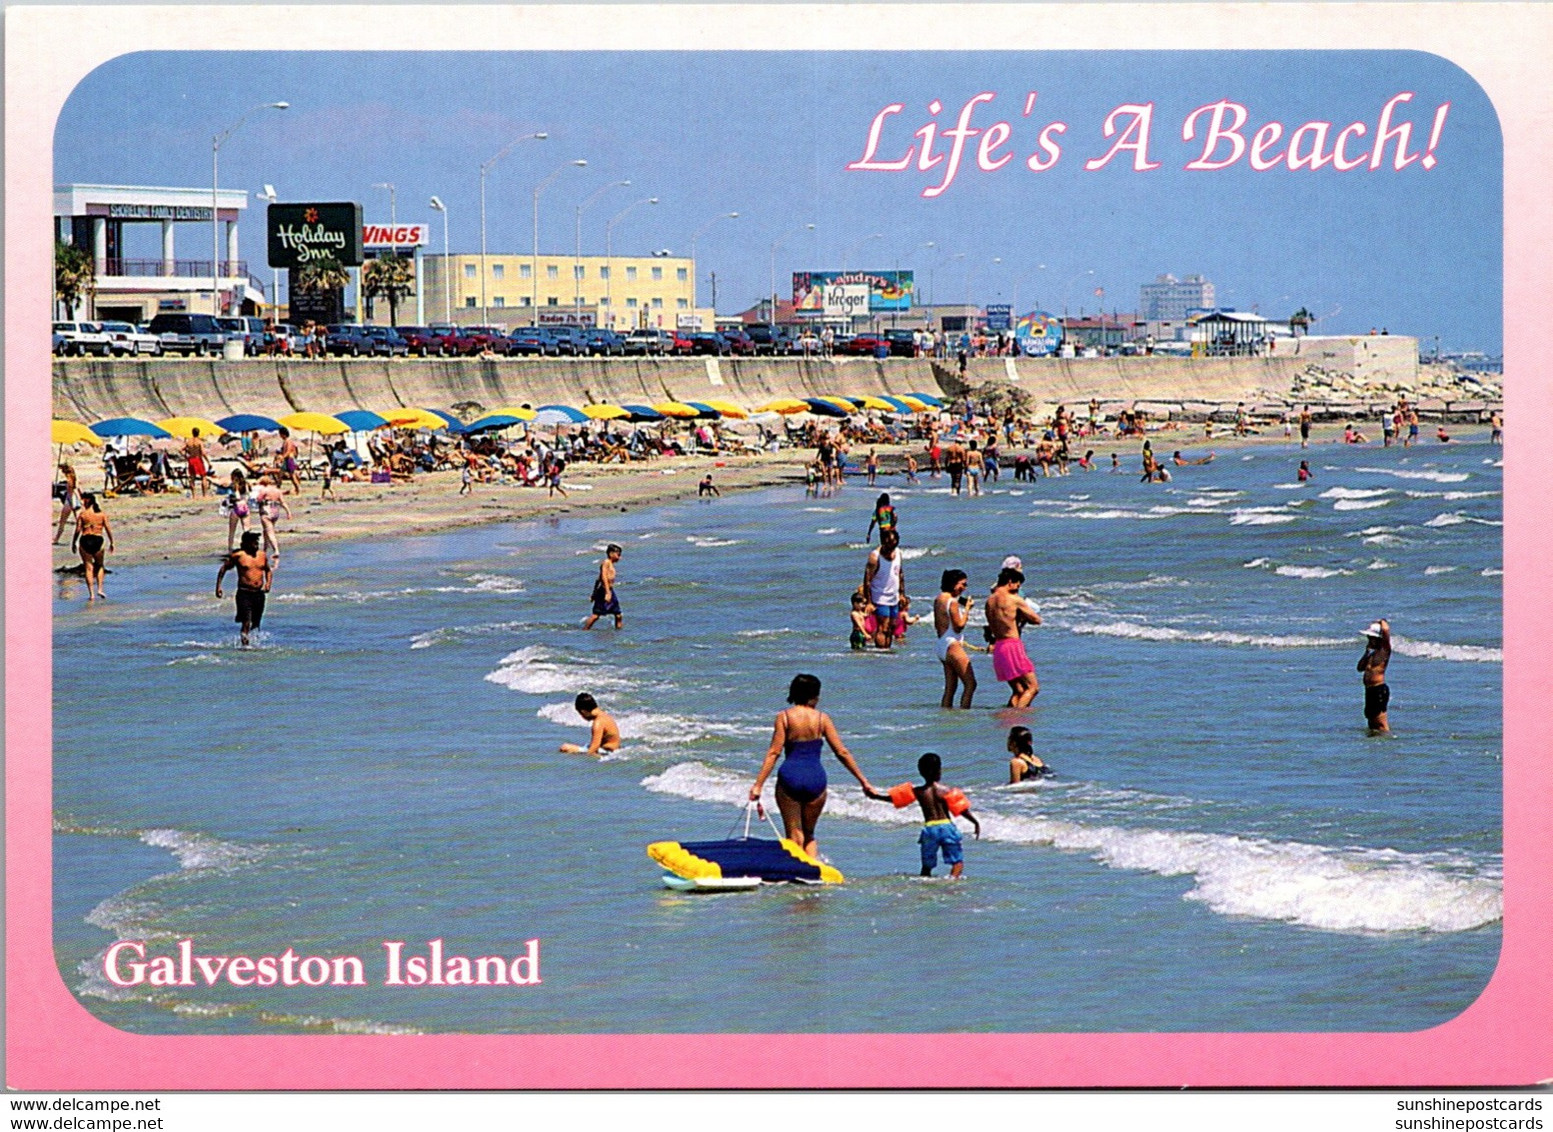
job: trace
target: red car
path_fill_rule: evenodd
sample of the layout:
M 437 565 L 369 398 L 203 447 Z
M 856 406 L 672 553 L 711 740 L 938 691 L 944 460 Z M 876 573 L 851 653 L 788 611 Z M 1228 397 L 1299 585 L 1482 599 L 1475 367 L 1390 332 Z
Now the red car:
M 875 356 L 881 348 L 887 353 L 890 345 L 888 339 L 881 335 L 865 333 L 855 336 L 839 348 L 838 352 L 848 355 L 863 356 Z
M 754 355 L 757 351 L 755 342 L 752 337 L 739 327 L 718 332 L 728 341 L 731 354 L 746 356 Z
M 666 351 L 667 354 L 687 356 L 693 353 L 695 348 L 694 343 L 689 333 L 677 330 L 664 330 Z

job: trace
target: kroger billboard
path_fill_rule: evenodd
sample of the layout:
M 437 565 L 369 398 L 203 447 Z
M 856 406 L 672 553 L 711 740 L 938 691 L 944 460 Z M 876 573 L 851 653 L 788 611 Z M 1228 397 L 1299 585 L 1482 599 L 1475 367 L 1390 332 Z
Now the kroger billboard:
M 801 317 L 838 318 L 882 312 L 901 312 L 910 310 L 914 284 L 912 271 L 854 271 L 850 272 L 794 272 L 793 277 L 793 300 L 795 313 Z

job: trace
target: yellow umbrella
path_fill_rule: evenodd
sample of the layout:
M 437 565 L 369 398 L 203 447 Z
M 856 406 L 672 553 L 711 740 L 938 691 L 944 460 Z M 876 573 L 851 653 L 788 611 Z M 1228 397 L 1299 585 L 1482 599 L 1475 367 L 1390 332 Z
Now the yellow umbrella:
M 858 406 L 851 400 L 839 396 L 829 395 L 815 398 L 817 400 L 825 401 L 836 406 L 849 414 L 857 411 Z
M 512 416 L 524 421 L 532 421 L 537 414 L 534 410 L 521 407 L 504 407 L 491 410 L 485 415 L 489 416 L 502 415 Z
M 297 412 L 277 419 L 278 423 L 290 429 L 315 432 L 325 436 L 341 434 L 352 430 L 345 423 L 330 415 L 314 412 Z
M 446 428 L 447 424 L 445 420 L 428 410 L 412 407 L 385 410 L 379 413 L 393 427 L 412 427 L 434 429 Z
M 800 413 L 809 411 L 809 406 L 805 401 L 794 398 L 779 398 L 759 407 L 756 412 L 771 411 L 786 415 Z
M 617 405 L 606 403 L 599 403 L 582 406 L 581 411 L 591 419 L 602 420 L 611 420 L 625 418 L 631 415 L 629 411 Z
M 197 428 L 205 438 L 215 438 L 224 434 L 226 430 L 214 422 L 198 417 L 175 417 L 155 422 L 160 427 L 177 437 L 184 439 L 190 439 L 193 430 Z
M 735 419 L 746 419 L 749 415 L 747 411 L 728 401 L 716 400 L 709 400 L 702 402 L 727 417 Z
M 694 418 L 700 415 L 699 411 L 691 406 L 678 401 L 667 401 L 655 404 L 651 407 L 657 412 L 666 416 L 681 418 Z
M 866 396 L 859 399 L 861 402 L 861 407 L 867 410 L 875 410 L 887 412 L 896 412 L 896 407 L 876 396 Z
M 901 395 L 897 399 L 903 402 L 915 412 L 937 412 L 935 409 L 918 399 L 908 395 Z
M 71 444 L 85 442 L 95 447 L 102 446 L 102 440 L 86 426 L 72 421 L 53 419 L 51 423 L 51 444 Z

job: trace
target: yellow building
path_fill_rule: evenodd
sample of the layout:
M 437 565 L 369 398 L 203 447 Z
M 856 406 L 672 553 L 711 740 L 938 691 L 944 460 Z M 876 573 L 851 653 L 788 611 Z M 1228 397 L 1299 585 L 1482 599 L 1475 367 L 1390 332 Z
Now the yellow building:
M 428 322 L 450 321 L 462 325 L 489 323 L 507 328 L 527 325 L 568 323 L 608 327 L 623 333 L 639 327 L 677 329 L 714 328 L 715 314 L 710 306 L 695 307 L 693 294 L 694 262 L 684 257 L 585 256 L 490 253 L 483 257 L 478 254 L 422 254 L 425 313 Z

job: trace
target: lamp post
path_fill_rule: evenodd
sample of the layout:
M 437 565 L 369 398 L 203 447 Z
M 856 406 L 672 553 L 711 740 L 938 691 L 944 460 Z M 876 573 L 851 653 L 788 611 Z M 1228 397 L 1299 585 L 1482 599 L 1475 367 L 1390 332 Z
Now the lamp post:
M 769 314 L 769 321 L 773 326 L 776 322 L 777 299 L 774 266 L 776 252 L 780 244 L 789 237 L 801 231 L 814 231 L 817 226 L 813 223 L 807 223 L 785 233 L 772 243 L 770 259 L 770 286 L 771 304 Z
M 449 253 L 448 230 L 448 210 L 443 201 L 437 196 L 433 195 L 430 199 L 430 207 L 442 214 L 444 233 L 444 259 L 442 265 L 442 272 L 444 276 L 445 308 L 445 319 L 451 325 L 451 267 Z
M 698 308 L 697 302 L 696 244 L 700 236 L 719 220 L 738 218 L 739 213 L 735 211 L 717 215 L 703 225 L 694 233 L 691 239 L 691 279 L 692 285 L 691 308 L 693 314 Z
M 253 114 L 264 109 L 285 110 L 289 108 L 289 102 L 280 101 L 253 106 L 223 132 L 212 137 L 212 238 L 213 242 L 212 281 L 212 301 L 214 314 L 220 315 L 220 259 L 219 244 L 218 163 L 220 146 Z
M 1063 310 L 1064 318 L 1068 317 L 1069 307 L 1069 298 L 1072 286 L 1077 282 L 1087 276 L 1093 276 L 1095 273 L 1094 269 L 1086 269 L 1073 277 L 1064 287 L 1063 296 Z
M 388 191 L 390 199 L 390 237 L 393 241 L 393 231 L 396 227 L 396 186 L 390 182 L 375 182 L 372 187 L 384 189 Z M 397 245 L 393 244 L 391 248 L 391 254 L 397 258 Z
M 849 246 L 843 254 L 841 267 L 843 272 L 847 271 L 852 254 L 860 249 L 863 244 L 870 240 L 877 239 L 883 239 L 883 233 L 873 233 L 859 239 Z
M 1020 285 L 1028 274 L 1028 272 L 1023 275 L 1016 277 L 1013 288 L 1012 300 L 1013 312 L 1013 317 L 1017 320 L 1019 316 L 1019 293 Z M 1044 264 L 1038 264 L 1034 271 L 1045 271 L 1046 265 Z
M 527 140 L 545 140 L 549 137 L 547 132 L 537 132 L 518 137 L 480 166 L 480 229 L 481 233 L 480 264 L 481 317 L 482 324 L 487 321 L 486 269 L 486 180 L 491 167 L 520 143 Z
M 272 266 L 272 292 L 271 303 L 273 320 L 278 320 L 279 293 L 278 274 L 278 268 Z M 266 183 L 261 193 L 255 194 L 256 198 L 270 204 L 278 202 L 278 195 L 273 185 Z
M 631 181 L 627 179 L 604 185 L 576 207 L 575 222 L 574 264 L 573 287 L 574 310 L 580 310 L 580 297 L 577 293 L 580 274 L 580 238 L 582 213 L 604 193 L 615 187 L 630 187 Z
M 606 267 L 607 271 L 606 288 L 606 304 L 609 308 L 609 319 L 612 327 L 615 322 L 615 317 L 612 296 L 613 271 L 612 262 L 612 230 L 614 225 L 634 209 L 643 204 L 655 205 L 659 203 L 659 198 L 652 197 L 639 200 L 627 206 L 610 219 L 606 224 Z
M 584 167 L 589 163 L 584 159 L 575 159 L 557 168 L 537 185 L 533 192 L 533 238 L 531 264 L 531 281 L 534 287 L 534 316 L 536 326 L 538 322 L 538 299 L 539 295 L 537 265 L 539 241 L 539 201 L 543 190 L 568 168 Z
M 918 251 L 936 247 L 936 241 L 927 241 L 918 245 L 909 252 L 905 258 L 910 258 Z M 898 286 L 900 273 L 900 262 L 903 257 L 897 254 L 895 262 L 895 268 Z M 891 321 L 892 327 L 897 326 L 897 312 L 891 311 Z

